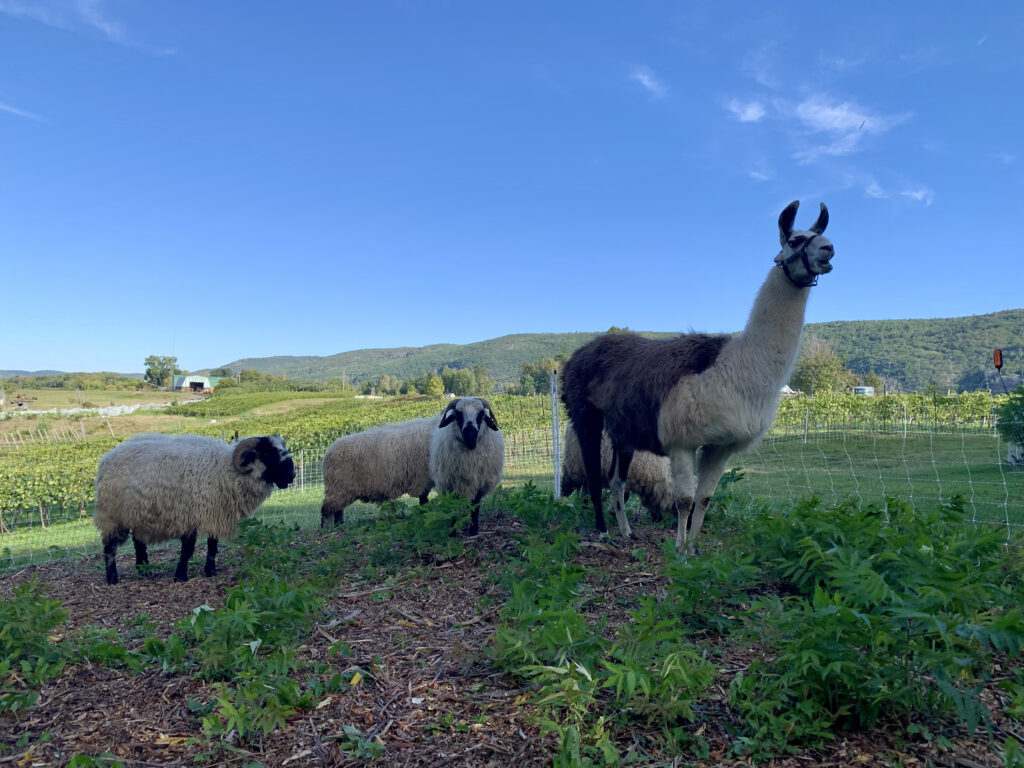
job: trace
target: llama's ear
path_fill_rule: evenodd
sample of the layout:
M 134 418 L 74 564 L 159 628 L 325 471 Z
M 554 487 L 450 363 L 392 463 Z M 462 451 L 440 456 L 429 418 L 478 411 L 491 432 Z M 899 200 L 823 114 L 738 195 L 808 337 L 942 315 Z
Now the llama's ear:
M 780 215 L 779 219 L 780 241 L 783 246 L 788 242 L 789 237 L 792 233 L 796 215 L 799 205 L 799 201 L 795 200 L 786 207 Z
M 818 234 L 822 234 L 827 226 L 829 220 L 829 216 L 827 208 L 824 203 L 820 203 L 820 212 L 817 221 L 809 230 Z

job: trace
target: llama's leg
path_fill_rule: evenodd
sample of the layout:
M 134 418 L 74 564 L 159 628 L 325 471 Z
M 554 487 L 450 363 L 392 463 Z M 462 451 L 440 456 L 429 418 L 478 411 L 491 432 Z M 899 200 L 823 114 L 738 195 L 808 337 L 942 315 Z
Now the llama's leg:
M 697 480 L 695 473 L 695 450 L 682 448 L 673 450 L 670 455 L 671 466 L 673 479 L 673 496 L 676 501 L 677 523 L 676 552 L 681 554 L 686 551 L 687 533 L 690 526 L 690 519 L 694 509 L 694 500 L 696 492 Z
M 174 578 L 175 582 L 184 582 L 188 581 L 188 564 L 194 552 L 197 535 L 197 531 L 193 531 L 180 537 L 181 541 L 181 552 Z
M 688 547 L 688 554 L 698 554 L 697 537 L 701 528 L 707 508 L 724 471 L 727 462 L 734 451 L 734 446 L 709 446 L 703 447 L 698 468 L 698 480 L 693 517 L 690 528 Z
M 132 538 L 136 557 L 136 565 L 138 569 L 149 563 L 148 556 L 147 545 L 136 537 L 133 532 Z
M 116 553 L 119 546 L 126 541 L 128 534 L 128 530 L 119 528 L 109 535 L 103 537 L 102 541 L 105 569 L 105 576 L 108 584 L 117 584 L 119 580 L 116 565 Z
M 581 452 L 586 478 L 586 487 L 595 511 L 595 528 L 603 534 L 607 532 L 603 510 L 602 501 L 601 442 L 603 426 L 603 415 L 598 411 L 593 411 L 577 421 L 574 425 L 580 442 Z
M 218 551 L 218 539 L 214 537 L 210 536 L 207 542 L 207 555 L 205 565 L 203 570 L 203 574 L 208 577 L 216 576 L 216 558 Z
M 611 495 L 613 507 L 620 532 L 624 538 L 628 539 L 634 537 L 625 510 L 625 493 L 624 493 L 629 466 L 633 457 L 633 451 L 617 451 L 614 456 L 610 480 Z

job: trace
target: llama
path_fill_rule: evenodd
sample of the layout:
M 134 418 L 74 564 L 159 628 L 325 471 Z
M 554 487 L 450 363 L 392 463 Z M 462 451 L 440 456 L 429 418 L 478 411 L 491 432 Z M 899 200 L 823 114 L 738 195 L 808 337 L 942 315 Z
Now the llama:
M 782 386 L 788 381 L 797 356 L 809 290 L 820 275 L 832 271 L 833 245 L 823 234 L 828 222 L 828 210 L 822 202 L 817 222 L 807 231 L 793 230 L 799 200 L 785 207 L 778 220 L 782 248 L 756 298 L 745 329 L 735 336 L 688 333 L 669 340 L 651 340 L 635 334 L 603 334 L 576 351 L 562 370 L 562 397 L 579 437 L 596 527 L 603 534 L 606 530 L 601 498 L 602 477 L 600 456 L 602 427 L 607 431 L 613 445 L 613 464 L 610 482 L 614 512 L 623 537 L 633 536 L 624 508 L 624 487 L 634 451 L 643 450 L 670 457 L 678 516 L 676 552 L 697 554 L 697 540 L 707 507 L 731 455 L 754 448 L 774 421 Z

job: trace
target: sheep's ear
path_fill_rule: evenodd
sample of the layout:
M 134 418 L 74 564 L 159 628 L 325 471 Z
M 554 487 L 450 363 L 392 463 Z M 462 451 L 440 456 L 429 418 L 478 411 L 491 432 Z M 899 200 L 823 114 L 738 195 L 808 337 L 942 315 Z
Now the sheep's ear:
M 484 407 L 484 419 L 487 424 L 492 430 L 496 431 L 500 430 L 492 409 L 489 403 L 486 399 L 480 398 L 480 400 Z
M 253 469 L 252 465 L 258 458 L 257 446 L 260 439 L 255 437 L 242 440 L 235 446 L 233 453 L 233 462 L 237 471 L 244 474 L 251 473 Z
M 455 408 L 459 401 L 457 400 L 450 402 L 449 404 L 442 413 L 441 420 L 439 424 L 439 428 L 443 428 L 449 425 L 455 419 Z
M 487 425 L 491 429 L 495 431 L 499 431 L 499 427 L 493 412 L 489 407 L 484 410 L 484 420 Z
M 809 230 L 818 234 L 822 234 L 827 226 L 829 220 L 829 216 L 827 208 L 824 203 L 820 203 L 820 212 L 817 220 L 814 225 L 813 224 Z
M 780 241 L 783 246 L 787 243 L 792 232 L 798 207 L 799 207 L 799 201 L 795 200 L 786 207 L 780 215 L 778 222 L 780 233 Z

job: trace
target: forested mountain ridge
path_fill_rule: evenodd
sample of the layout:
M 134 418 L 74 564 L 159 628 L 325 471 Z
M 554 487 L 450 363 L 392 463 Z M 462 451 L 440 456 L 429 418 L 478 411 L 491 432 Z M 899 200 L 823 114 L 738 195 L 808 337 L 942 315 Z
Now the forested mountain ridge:
M 860 375 L 875 373 L 906 391 L 919 391 L 933 385 L 943 390 L 976 390 L 991 385 L 995 372 L 992 362 L 992 349 L 1002 348 L 1005 362 L 1003 373 L 1009 383 L 1018 381 L 1024 370 L 1024 308 L 979 315 L 951 318 L 838 321 L 806 325 L 803 338 L 817 337 L 826 341 L 849 369 Z M 517 381 L 523 363 L 570 353 L 594 337 L 597 332 L 583 333 L 515 334 L 464 345 L 440 344 L 418 347 L 355 350 L 329 356 L 247 358 L 225 364 L 234 370 L 250 369 L 295 379 L 323 381 L 339 377 L 355 384 L 387 373 L 402 380 L 426 370 L 484 365 L 491 377 L 499 382 Z M 644 333 L 654 338 L 673 335 L 667 333 Z

